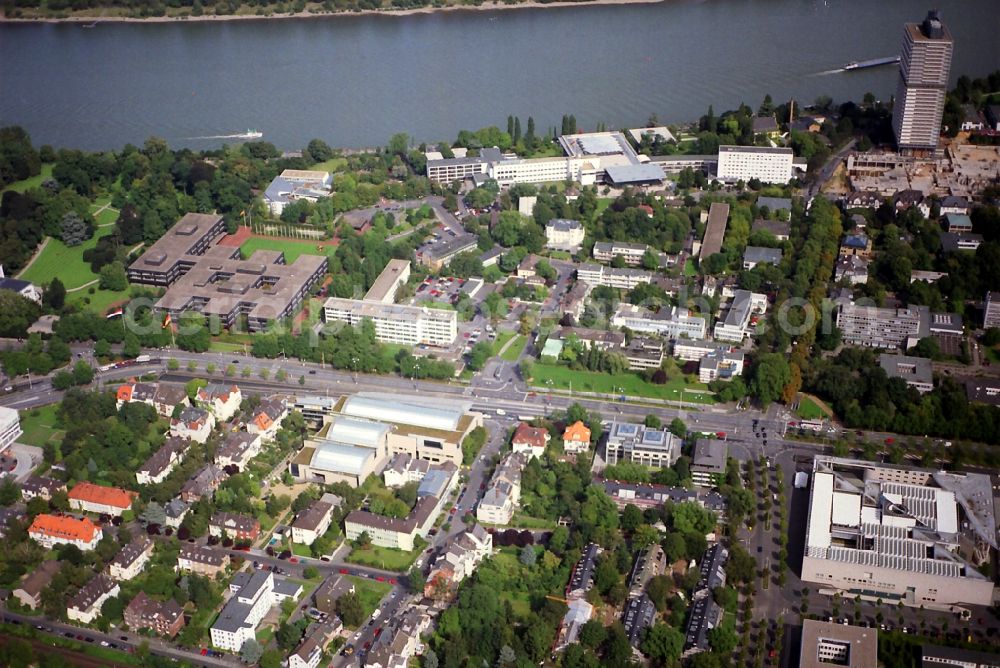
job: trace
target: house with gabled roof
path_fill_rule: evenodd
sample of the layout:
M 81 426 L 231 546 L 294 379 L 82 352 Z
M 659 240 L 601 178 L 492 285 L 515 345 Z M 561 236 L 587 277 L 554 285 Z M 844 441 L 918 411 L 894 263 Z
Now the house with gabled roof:
M 239 409 L 242 401 L 242 394 L 239 387 L 234 384 L 213 383 L 199 389 L 195 397 L 197 404 L 210 411 L 217 421 L 224 422 L 230 420 Z
M 177 437 L 188 439 L 200 443 L 205 443 L 215 426 L 215 417 L 204 408 L 189 407 L 182 410 L 178 417 L 171 418 L 170 425 L 170 434 Z

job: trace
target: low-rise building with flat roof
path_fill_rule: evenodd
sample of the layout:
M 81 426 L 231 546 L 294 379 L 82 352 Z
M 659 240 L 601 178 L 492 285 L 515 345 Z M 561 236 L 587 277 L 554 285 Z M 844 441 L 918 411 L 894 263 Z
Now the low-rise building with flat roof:
M 666 268 L 675 264 L 677 258 L 655 250 L 646 244 L 615 241 L 600 241 L 595 243 L 592 252 L 594 259 L 600 262 L 610 263 L 617 257 L 621 257 L 628 266 L 640 266 L 647 252 L 652 253 L 656 258 L 659 268 Z
M 290 203 L 300 200 L 315 202 L 331 194 L 332 177 L 329 172 L 314 170 L 302 170 L 286 169 L 272 180 L 264 192 L 264 201 L 273 215 L 280 216 L 286 206 Z
M 804 619 L 799 663 L 800 668 L 827 668 L 831 666 L 840 666 L 844 668 L 868 668 L 877 666 L 878 634 L 877 629 L 809 619 Z
M 726 471 L 728 456 L 728 443 L 724 440 L 718 439 L 698 438 L 694 446 L 690 468 L 691 476 L 695 485 L 709 488 L 718 486 Z
M 921 393 L 926 393 L 933 390 L 932 364 L 930 359 L 896 354 L 881 353 L 879 357 L 879 364 L 889 378 L 899 378 L 905 381 L 908 386 L 916 389 Z
M 744 352 L 737 350 L 727 350 L 719 348 L 703 356 L 699 362 L 699 382 L 708 383 L 716 380 L 729 381 L 738 376 L 742 375 L 744 370 L 745 356 Z
M 753 332 L 753 317 L 765 313 L 767 306 L 767 298 L 766 294 L 753 293 L 747 290 L 736 290 L 725 318 L 716 322 L 713 333 L 716 340 L 725 341 L 741 342 Z
M 921 668 L 1000 668 L 1000 654 L 954 647 L 949 647 L 925 644 L 921 646 Z
M 772 235 L 777 241 L 787 241 L 790 237 L 790 222 L 773 220 L 758 219 L 753 222 L 751 229 L 751 233 L 760 232 L 765 232 Z
M 365 295 L 363 300 L 390 304 L 394 303 L 398 289 L 408 281 L 410 274 L 410 261 L 402 259 L 391 259 L 373 283 Z
M 653 279 L 653 274 L 646 270 L 631 268 L 616 268 L 593 263 L 584 263 L 577 266 L 577 280 L 588 284 L 604 286 L 620 289 L 630 290 L 641 284 L 650 283 Z
M 653 429 L 637 423 L 613 421 L 608 430 L 605 443 L 605 460 L 608 465 L 614 465 L 623 461 L 662 468 L 672 466 L 680 455 L 680 440 L 665 429 Z
M 667 339 L 703 339 L 706 334 L 707 324 L 705 319 L 697 316 L 691 315 L 689 311 L 676 306 L 669 307 L 665 306 L 656 312 L 634 305 L 621 303 L 612 317 L 611 323 L 613 327 L 627 327 L 634 332 L 657 335 Z
M 463 233 L 450 238 L 441 240 L 424 246 L 417 250 L 416 257 L 418 262 L 433 271 L 437 271 L 446 265 L 457 255 L 468 252 L 478 251 L 478 236 L 467 233 Z
M 367 319 L 373 323 L 377 338 L 383 342 L 407 345 L 426 345 L 438 347 L 449 347 L 457 336 L 457 315 L 455 311 L 424 307 L 330 297 L 324 304 L 324 320 L 328 323 L 337 321 L 357 326 Z

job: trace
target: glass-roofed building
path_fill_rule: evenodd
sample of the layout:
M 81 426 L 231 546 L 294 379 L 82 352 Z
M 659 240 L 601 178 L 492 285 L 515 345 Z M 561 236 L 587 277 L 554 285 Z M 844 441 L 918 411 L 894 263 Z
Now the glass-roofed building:
M 611 466 L 624 461 L 655 467 L 668 467 L 675 463 L 680 454 L 680 440 L 668 431 L 646 428 L 643 424 L 616 421 L 611 424 L 606 437 L 606 463 Z

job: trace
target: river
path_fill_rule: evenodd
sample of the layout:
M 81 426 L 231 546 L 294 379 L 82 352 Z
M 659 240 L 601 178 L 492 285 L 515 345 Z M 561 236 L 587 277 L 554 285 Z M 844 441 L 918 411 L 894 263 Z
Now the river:
M 894 92 L 897 74 L 894 66 L 847 73 L 834 71 L 845 62 L 898 54 L 904 21 L 921 21 L 931 3 L 912 0 L 669 0 L 663 3 L 559 8 L 440 12 L 405 16 L 344 16 L 305 19 L 213 22 L 103 23 L 89 29 L 77 24 L 0 24 L 0 124 L 25 126 L 36 143 L 87 149 L 116 148 L 157 135 L 174 145 L 208 149 L 223 141 L 197 138 L 258 129 L 280 149 L 298 149 L 315 136 L 337 146 L 383 145 L 393 132 L 406 132 L 418 140 L 453 139 L 458 130 L 506 124 L 507 115 L 534 116 L 539 132 L 559 124 L 562 114 L 574 113 L 581 128 L 643 124 L 652 113 L 666 123 L 695 120 L 712 104 L 717 113 L 744 101 L 756 109 L 766 92 L 777 102 L 792 97 L 808 103 L 824 93 L 839 101 L 861 98 L 868 91 L 885 100 Z M 980 76 L 1000 67 L 999 12 L 996 0 L 951 0 L 939 4 L 956 41 L 951 77 Z

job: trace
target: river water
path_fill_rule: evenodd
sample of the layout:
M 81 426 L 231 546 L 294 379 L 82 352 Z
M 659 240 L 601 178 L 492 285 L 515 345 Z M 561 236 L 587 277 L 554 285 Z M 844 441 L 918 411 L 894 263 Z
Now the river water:
M 670 0 L 656 4 L 449 12 L 403 16 L 349 16 L 291 20 L 128 24 L 101 23 L 89 29 L 76 24 L 0 24 L 0 123 L 26 126 L 36 143 L 89 149 L 115 148 L 156 134 L 176 146 L 213 147 L 223 140 L 197 138 L 258 129 L 281 149 L 299 148 L 315 136 L 337 146 L 383 145 L 393 132 L 406 132 L 418 140 L 453 139 L 459 130 L 494 124 L 505 127 L 507 115 L 534 116 L 539 131 L 559 125 L 562 114 L 574 113 L 581 129 L 644 123 L 654 112 L 663 123 L 696 120 L 712 103 L 717 113 L 745 101 L 755 109 L 767 92 L 777 101 L 791 97 L 808 102 L 825 93 L 837 100 L 859 99 L 868 91 L 885 100 L 894 92 L 897 74 L 893 66 L 849 73 L 833 71 L 846 62 L 898 54 L 904 21 L 921 21 L 929 5 L 926 0 Z M 1000 7 L 995 0 L 949 0 L 937 3 L 956 40 L 952 76 L 980 76 L 1000 67 Z

